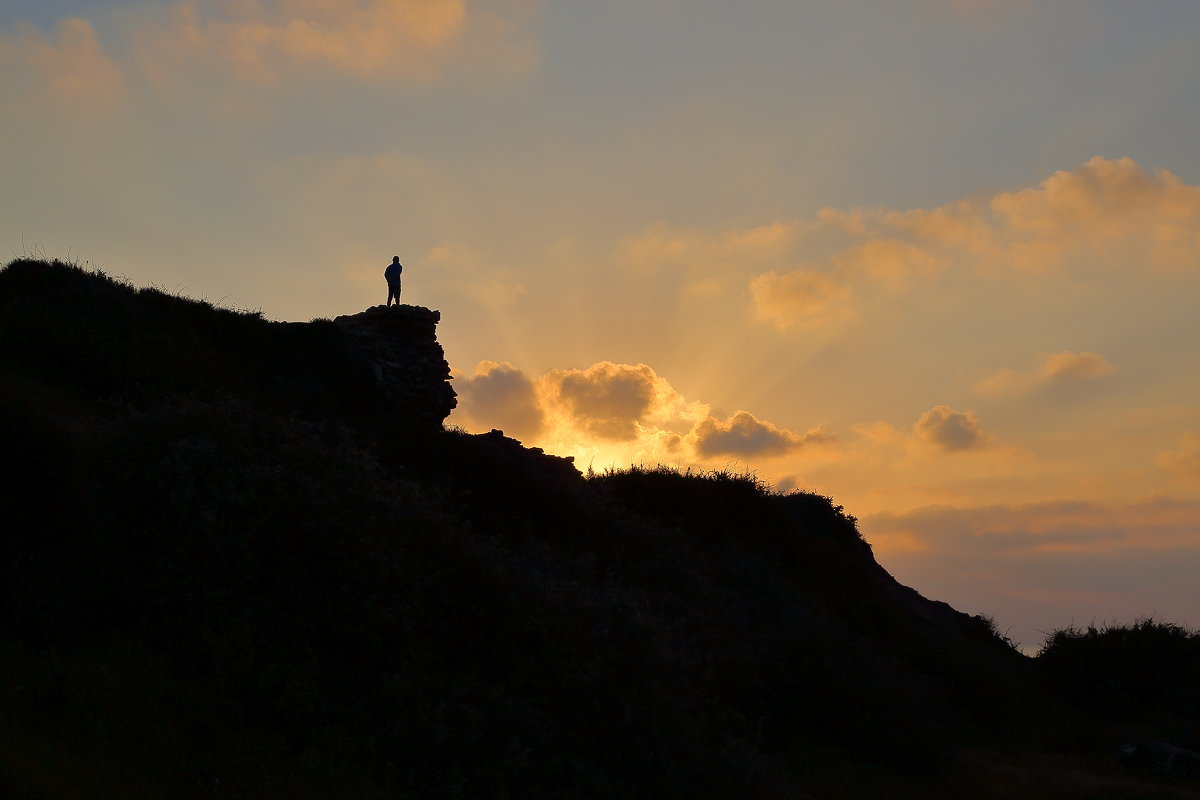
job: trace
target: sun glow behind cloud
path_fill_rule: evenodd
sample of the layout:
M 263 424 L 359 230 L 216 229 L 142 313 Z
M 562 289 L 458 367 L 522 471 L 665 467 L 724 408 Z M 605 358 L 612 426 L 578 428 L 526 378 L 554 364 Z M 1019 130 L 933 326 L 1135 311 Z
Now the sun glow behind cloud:
M 859 515 L 885 566 L 909 571 L 924 592 L 941 551 L 965 575 L 981 551 L 965 546 L 988 509 L 1011 509 L 1007 529 L 1043 536 L 1054 503 L 1092 504 L 1069 524 L 1096 534 L 1108 512 L 1130 531 L 1125 539 L 1080 534 L 1071 545 L 1099 570 L 1123 542 L 1168 534 L 1181 562 L 1200 546 L 1196 467 L 1200 357 L 1194 318 L 1200 290 L 1200 194 L 1188 106 L 1199 73 L 1188 12 L 1175 8 L 1177 31 L 1097 44 L 1107 28 L 1031 3 L 934 0 L 876 6 L 869 18 L 851 20 L 836 4 L 757 4 L 696 14 L 679 4 L 543 4 L 526 0 L 206 0 L 125 6 L 94 0 L 95 13 L 39 27 L 0 18 L 0 98 L 5 108 L 3 182 L 10 187 L 0 224 L 19 255 L 22 240 L 91 257 L 116 272 L 302 321 L 382 302 L 380 270 L 398 252 L 406 265 L 405 300 L 442 310 L 440 331 L 463 403 L 450 421 L 481 431 L 494 427 L 594 468 L 643 462 L 754 469 L 781 487 L 819 489 Z M 964 582 L 944 599 L 1001 616 Z M 1047 540 L 1011 563 L 1036 571 L 1035 559 L 1068 545 Z M 923 523 L 957 525 L 963 542 L 920 532 Z M 1146 25 L 1150 15 L 1121 11 L 1123 27 Z M 1003 574 L 1028 596 L 1055 594 Z M 1163 133 L 1178 113 L 1181 146 Z M 1093 23 L 1116 11 L 1077 11 Z
M 682 304 L 717 297 L 737 311 L 747 331 L 740 354 L 759 367 L 759 356 L 794 344 L 843 352 L 842 341 L 864 351 L 905 341 L 915 368 L 929 346 L 944 372 L 930 372 L 921 404 L 876 418 L 887 403 L 852 402 L 840 419 L 800 418 L 779 401 L 719 411 L 707 397 L 684 397 L 654 367 L 601 362 L 587 368 L 529 376 L 507 364 L 508 375 L 520 375 L 545 425 L 530 441 L 595 468 L 657 461 L 685 466 L 754 468 L 784 489 L 809 488 L 833 494 L 865 515 L 864 526 L 884 560 L 895 553 L 914 581 L 934 581 L 913 554 L 939 551 L 952 560 L 958 551 L 911 528 L 896 528 L 887 514 L 921 516 L 921 508 L 948 508 L 946 519 L 969 519 L 970 509 L 1003 499 L 1021 520 L 1030 545 L 1000 570 L 1009 580 L 1032 559 L 1055 553 L 1107 559 L 1120 547 L 1141 553 L 1165 547 L 1185 561 L 1200 555 L 1200 514 L 1192 501 L 1173 508 L 1151 499 L 1165 485 L 1184 486 L 1195 456 L 1195 435 L 1169 425 L 1194 426 L 1195 410 L 1179 407 L 1163 416 L 1155 448 L 1144 424 L 1124 421 L 1131 403 L 1149 402 L 1196 358 L 1194 342 L 1169 341 L 1156 375 L 1133 355 L 1126 338 L 1139 324 L 1127 313 L 1113 318 L 1111 311 L 1153 297 L 1164 317 L 1185 320 L 1187 294 L 1200 286 L 1200 190 L 1164 170 L 1149 172 L 1131 160 L 1095 158 L 1029 187 L 946 204 L 930 210 L 826 209 L 812 217 L 717 233 L 658 224 L 616 243 L 613 260 L 641 280 L 650 275 L 675 288 Z M 504 427 L 504 421 L 469 391 L 456 418 L 471 427 Z M 1082 502 L 1087 509 L 1054 528 L 1050 510 Z M 1046 347 L 1064 341 L 1104 345 L 1107 352 Z M 982 347 L 972 329 L 992 324 L 998 339 Z M 959 364 L 944 359 L 959 349 L 953 335 L 972 340 Z M 1104 521 L 1120 518 L 1124 533 L 1106 535 Z M 590 388 L 573 401 L 562 402 L 565 389 Z M 859 388 L 873 383 L 867 372 L 852 379 Z M 461 383 L 484 380 L 488 365 Z M 869 352 L 847 356 L 866 366 Z M 1074 425 L 1095 426 L 1085 437 Z M 671 408 L 650 421 L 651 409 Z M 1079 529 L 1064 539 L 1051 532 Z M 674 356 L 658 347 L 665 364 Z

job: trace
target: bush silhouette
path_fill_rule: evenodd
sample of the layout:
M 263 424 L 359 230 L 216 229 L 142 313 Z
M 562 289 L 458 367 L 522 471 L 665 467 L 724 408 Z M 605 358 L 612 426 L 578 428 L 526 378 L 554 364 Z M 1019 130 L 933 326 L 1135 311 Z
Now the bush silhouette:
M 1128 625 L 1113 624 L 1059 629 L 1049 635 L 1036 660 L 1037 666 L 1060 695 L 1071 702 L 1110 716 L 1147 715 L 1164 712 L 1195 718 L 1200 702 L 1200 632 L 1147 617 Z

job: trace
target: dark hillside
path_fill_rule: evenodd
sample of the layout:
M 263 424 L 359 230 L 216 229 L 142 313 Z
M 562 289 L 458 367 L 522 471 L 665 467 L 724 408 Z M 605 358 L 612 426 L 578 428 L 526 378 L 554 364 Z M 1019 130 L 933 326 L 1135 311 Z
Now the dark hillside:
M 265 410 L 322 419 L 359 422 L 386 414 L 430 428 L 428 419 L 416 419 L 428 408 L 436 428 L 453 407 L 453 393 L 445 382 L 449 373 L 434 337 L 437 313 L 408 305 L 382 317 L 390 326 L 410 334 L 396 356 L 424 362 L 414 375 L 398 370 L 428 394 L 422 407 L 399 416 L 393 413 L 404 399 L 389 397 L 388 384 L 394 370 L 381 363 L 371 336 L 377 314 L 301 323 L 266 322 L 259 314 L 238 312 L 170 295 L 153 288 L 140 289 L 70 265 L 22 260 L 13 262 L 0 273 L 0 363 L 8 380 L 18 377 L 49 385 L 92 408 L 111 400 L 142 407 L 172 398 L 210 399 L 220 396 L 237 397 Z
M 172 396 L 213 397 L 222 394 L 249 395 L 282 411 L 298 407 L 310 412 L 344 414 L 356 410 L 365 397 L 367 367 L 332 323 L 315 322 L 307 325 L 268 322 L 256 314 L 241 313 L 147 289 L 138 289 L 68 265 L 16 260 L 0 273 L 0 362 L 6 372 L 51 385 L 89 407 L 114 399 L 140 406 Z
M 439 427 L 453 401 L 432 332 L 437 312 L 407 307 L 303 324 L 283 324 L 133 287 L 64 264 L 20 261 L 0 272 L 0 431 L 6 465 L 0 491 L 0 796 L 39 798 L 170 798 L 1053 797 L 1187 797 L 1194 786 L 1180 778 L 1146 775 L 1074 746 L 1075 698 L 1055 699 L 1073 669 L 1069 645 L 1056 670 L 1038 670 L 979 619 L 900 586 L 876 562 L 850 516 L 824 496 L 770 493 L 751 476 L 638 468 L 585 478 L 569 463 L 496 433 L 473 436 Z M 1068 748 L 1062 757 L 1042 751 L 1048 741 Z

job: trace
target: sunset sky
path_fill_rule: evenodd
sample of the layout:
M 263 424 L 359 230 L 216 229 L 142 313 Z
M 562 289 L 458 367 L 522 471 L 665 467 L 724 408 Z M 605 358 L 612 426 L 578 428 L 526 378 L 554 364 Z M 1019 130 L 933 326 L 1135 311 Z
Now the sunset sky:
M 1200 627 L 1200 40 L 1200 4 L 1192 0 L 745 0 L 6 0 L 0 7 L 0 239 L 6 260 L 27 255 L 73 259 L 132 281 L 289 321 L 337 316 L 384 302 L 383 269 L 395 254 L 405 265 L 404 301 L 435 308 L 461 405 L 449 421 L 472 430 L 497 429 L 597 470 L 641 462 L 752 470 L 772 485 L 827 493 L 857 517 L 880 562 L 901 581 L 969 613 L 985 613 L 1029 649 L 1051 628 L 1149 615 Z

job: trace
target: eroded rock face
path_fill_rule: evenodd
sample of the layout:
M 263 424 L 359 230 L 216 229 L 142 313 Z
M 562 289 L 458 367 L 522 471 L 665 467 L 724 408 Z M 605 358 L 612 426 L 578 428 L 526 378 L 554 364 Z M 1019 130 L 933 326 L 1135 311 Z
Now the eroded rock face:
M 333 322 L 351 335 L 371 362 L 378 385 L 398 413 L 418 427 L 439 428 L 457 403 L 456 394 L 449 382 L 450 370 L 442 347 L 435 336 L 441 312 L 418 306 L 398 305 L 394 306 L 374 306 L 361 313 L 336 317 Z

